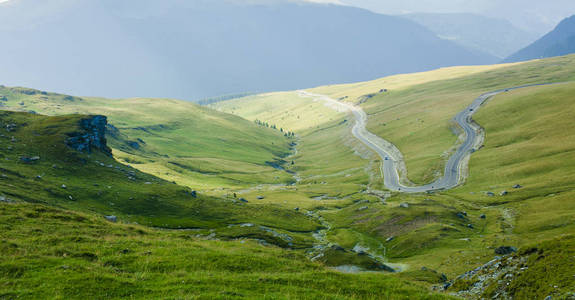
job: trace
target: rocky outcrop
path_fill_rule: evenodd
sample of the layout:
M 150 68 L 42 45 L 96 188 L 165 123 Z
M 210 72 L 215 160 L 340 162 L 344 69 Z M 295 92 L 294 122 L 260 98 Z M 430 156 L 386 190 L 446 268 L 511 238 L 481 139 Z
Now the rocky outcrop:
M 68 146 L 80 152 L 91 153 L 93 149 L 98 150 L 110 156 L 111 156 L 111 149 L 107 146 L 107 142 L 105 137 L 107 121 L 107 117 L 98 115 L 85 118 L 81 120 L 79 125 L 81 131 L 70 133 L 66 143 Z
M 517 252 L 517 248 L 510 246 L 502 246 L 495 249 L 495 254 L 502 255 L 506 255 L 511 254 L 515 252 Z

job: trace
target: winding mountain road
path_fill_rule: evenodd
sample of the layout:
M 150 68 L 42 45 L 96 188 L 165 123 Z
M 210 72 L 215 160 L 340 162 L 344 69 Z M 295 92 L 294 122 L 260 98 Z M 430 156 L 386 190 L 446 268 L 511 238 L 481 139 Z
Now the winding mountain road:
M 483 133 L 480 126 L 474 122 L 471 117 L 489 98 L 501 93 L 523 88 L 550 84 L 531 84 L 489 92 L 481 95 L 470 104 L 467 108 L 456 115 L 453 120 L 464 130 L 465 140 L 449 158 L 446 164 L 443 176 L 432 183 L 419 186 L 407 186 L 402 183 L 400 173 L 404 174 L 403 180 L 407 182 L 406 169 L 402 154 L 396 146 L 382 138 L 375 135 L 366 129 L 367 121 L 367 115 L 361 108 L 350 103 L 341 102 L 324 95 L 313 94 L 305 91 L 298 91 L 301 97 L 311 97 L 317 100 L 325 101 L 328 106 L 340 112 L 351 112 L 356 120 L 351 133 L 364 144 L 376 152 L 381 158 L 383 162 L 381 168 L 385 185 L 389 190 L 407 193 L 420 193 L 454 188 L 464 181 L 464 171 L 467 167 L 468 157 L 483 144 Z

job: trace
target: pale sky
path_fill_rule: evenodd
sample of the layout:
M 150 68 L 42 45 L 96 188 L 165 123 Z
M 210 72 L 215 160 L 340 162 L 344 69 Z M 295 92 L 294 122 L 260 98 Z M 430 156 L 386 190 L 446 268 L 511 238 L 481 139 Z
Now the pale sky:
M 304 0 L 304 1 L 320 3 L 330 3 L 360 7 L 380 13 L 387 14 L 422 13 L 471 13 L 500 18 L 508 20 L 518 27 L 539 34 L 543 34 L 551 30 L 563 19 L 575 14 L 575 0 Z M 256 0 L 261 3 L 277 1 L 278 0 Z M 0 0 L 0 4 L 6 3 L 17 0 Z M 255 1 L 253 0 L 235 0 L 238 1 Z

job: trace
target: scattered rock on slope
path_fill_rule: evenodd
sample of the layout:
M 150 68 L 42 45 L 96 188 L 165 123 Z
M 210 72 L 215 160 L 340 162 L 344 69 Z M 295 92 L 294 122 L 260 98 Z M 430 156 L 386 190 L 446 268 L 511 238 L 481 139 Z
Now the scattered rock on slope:
M 117 216 L 109 215 L 111 216 L 105 216 L 105 219 L 111 222 L 116 223 L 117 221 Z
M 31 157 L 21 157 L 20 160 L 21 162 L 29 164 L 32 163 L 34 163 L 40 160 L 40 157 L 38 156 L 35 156 Z
M 507 255 L 512 253 L 517 252 L 517 248 L 509 246 L 502 246 L 495 249 L 495 253 L 499 255 Z

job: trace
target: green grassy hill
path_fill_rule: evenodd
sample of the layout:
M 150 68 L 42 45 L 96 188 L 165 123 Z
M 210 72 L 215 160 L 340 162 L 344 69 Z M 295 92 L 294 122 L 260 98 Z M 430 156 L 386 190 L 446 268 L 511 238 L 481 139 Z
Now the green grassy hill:
M 469 176 L 462 187 L 434 194 L 391 194 L 383 203 L 380 197 L 370 198 L 368 187 L 383 190 L 380 177 L 372 167 L 380 162 L 374 156 L 357 150 L 362 147 L 350 139 L 348 116 L 339 114 L 310 99 L 301 98 L 296 92 L 275 93 L 248 97 L 215 104 L 215 108 L 251 119 L 261 118 L 297 129 L 302 146 L 293 163 L 315 162 L 318 166 L 305 171 L 309 177 L 341 174 L 325 172 L 320 166 L 350 166 L 347 151 L 356 150 L 353 174 L 364 176 L 369 182 L 356 190 L 362 197 L 350 203 L 345 197 L 338 197 L 318 212 L 329 226 L 326 239 L 349 250 L 359 246 L 405 270 L 402 276 L 413 280 L 421 277 L 420 267 L 441 272 L 452 278 L 484 264 L 495 257 L 494 249 L 501 246 L 529 247 L 557 237 L 575 235 L 573 188 L 573 157 L 575 129 L 572 122 L 575 116 L 575 83 L 522 89 L 498 95 L 489 101 L 474 117 L 486 130 L 485 146 L 471 157 Z M 419 183 L 431 181 L 443 167 L 448 150 L 454 146 L 457 139 L 450 119 L 483 92 L 532 83 L 569 82 L 575 80 L 575 55 L 522 63 L 481 67 L 459 67 L 423 73 L 394 76 L 364 83 L 319 87 L 309 91 L 360 104 L 369 115 L 369 130 L 396 144 L 405 155 L 410 179 Z M 564 286 L 561 278 L 571 278 L 565 269 L 554 265 L 549 268 L 559 276 L 545 279 L 548 284 Z M 338 127 L 340 134 L 325 140 L 311 134 L 315 131 L 327 131 Z M 306 151 L 306 143 L 315 144 L 323 155 L 315 157 Z M 306 118 L 298 119 L 290 116 L 299 107 L 306 108 Z M 328 183 L 325 187 L 334 191 L 341 190 L 340 185 Z M 561 254 L 550 252 L 552 260 L 566 259 Z M 527 284 L 520 277 L 515 285 Z M 526 296 L 515 289 L 512 294 Z M 512 187 L 518 184 L 523 187 L 516 189 Z M 338 120 L 330 124 L 329 119 Z
M 183 299 L 241 299 L 245 298 L 294 299 L 316 299 L 321 298 L 344 299 L 448 299 L 448 297 L 430 293 L 423 286 L 407 282 L 395 276 L 378 273 L 356 274 L 344 274 L 330 270 L 318 263 L 310 262 L 302 252 L 284 250 L 280 248 L 265 246 L 253 241 L 242 240 L 227 242 L 207 239 L 192 231 L 160 231 L 136 225 L 111 224 L 91 215 L 34 204 L 0 204 L 0 298 L 36 299 L 41 298 L 64 299 L 95 298 L 118 299 Z
M 89 153 L 79 152 L 68 145 L 71 136 L 94 135 L 79 125 L 84 120 L 93 120 L 92 116 L 72 115 L 51 117 L 26 113 L 5 111 L 0 113 L 0 138 L 2 145 L 0 152 L 1 162 L 0 195 L 8 201 L 24 201 L 32 203 L 43 203 L 77 211 L 92 212 L 102 215 L 116 215 L 122 222 L 167 228 L 189 228 L 219 230 L 215 233 L 229 237 L 249 235 L 288 247 L 287 242 L 277 241 L 273 234 L 252 228 L 230 230 L 227 225 L 234 224 L 252 223 L 285 231 L 294 231 L 294 247 L 309 246 L 310 238 L 301 237 L 297 232 L 312 232 L 321 226 L 314 220 L 304 215 L 277 205 L 244 203 L 236 199 L 222 199 L 196 192 L 190 189 L 142 172 L 117 162 L 112 157 L 96 148 Z
M 245 203 L 207 196 L 116 162 L 110 155 L 99 133 L 105 129 L 102 117 L 80 115 L 46 116 L 27 113 L 2 111 L 0 115 L 0 254 L 0 298 L 101 298 L 114 299 L 137 298 L 189 298 L 214 299 L 249 298 L 305 298 L 372 299 L 384 297 L 392 299 L 444 299 L 448 297 L 430 293 L 423 285 L 410 283 L 396 276 L 384 273 L 344 274 L 331 270 L 321 263 L 308 260 L 313 241 L 307 232 L 321 228 L 316 220 L 301 213 L 283 208 L 278 205 Z M 117 215 L 118 224 L 108 221 L 103 216 Z
M 526 84 L 559 82 L 575 80 L 575 56 L 562 57 L 511 65 L 503 65 L 486 71 L 449 78 L 438 76 L 433 72 L 413 75 L 417 77 L 426 77 L 428 81 L 398 88 L 390 88 L 387 93 L 377 94 L 361 105 L 369 116 L 368 129 L 374 133 L 385 138 L 396 145 L 404 155 L 408 171 L 408 176 L 414 183 L 425 183 L 433 181 L 443 169 L 447 157 L 445 153 L 455 145 L 457 138 L 453 133 L 452 118 L 482 93 Z
M 570 269 L 560 264 L 571 252 L 550 249 L 555 245 L 570 247 L 575 232 L 574 171 L 575 55 L 523 63 L 480 67 L 462 67 L 389 77 L 365 83 L 320 87 L 311 91 L 360 104 L 369 115 L 369 130 L 395 143 L 405 155 L 410 179 L 417 183 L 430 181 L 442 170 L 446 155 L 457 139 L 450 119 L 483 92 L 532 83 L 565 82 L 560 84 L 527 88 L 502 93 L 487 102 L 474 117 L 487 133 L 484 147 L 472 155 L 465 186 L 432 194 L 403 194 L 386 192 L 379 170 L 380 159 L 350 135 L 353 118 L 311 98 L 302 97 L 297 91 L 248 96 L 202 107 L 181 101 L 161 99 L 135 99 L 117 100 L 73 97 L 20 88 L 0 88 L 0 101 L 6 110 L 41 112 L 52 116 L 7 111 L 0 113 L 0 207 L 3 211 L 1 246 L 11 257 L 1 260 L 7 298 L 20 293 L 36 298 L 40 290 L 31 288 L 51 271 L 58 275 L 45 284 L 56 298 L 79 294 L 77 282 L 89 279 L 93 291 L 109 285 L 111 297 L 139 297 L 148 291 L 151 297 L 251 297 L 267 295 L 271 298 L 433 298 L 424 289 L 450 282 L 455 285 L 446 292 L 465 296 L 477 282 L 455 278 L 492 260 L 498 247 L 507 246 L 520 249 L 508 263 L 510 270 L 523 263 L 536 271 L 545 268 L 555 276 L 543 277 L 536 272 L 512 273 L 513 281 L 490 281 L 467 297 L 492 296 L 501 291 L 515 297 L 565 296 L 575 281 Z M 69 139 L 87 134 L 82 122 L 93 117 L 73 113 L 102 114 L 109 116 L 108 137 L 113 157 L 103 148 L 81 153 L 69 147 Z M 400 274 L 370 273 L 338 274 L 323 266 L 370 266 L 376 269 L 386 263 Z M 41 224 L 60 228 L 55 234 L 35 235 Z M 540 280 L 559 289 L 525 289 Z M 60 287 L 55 283 L 68 274 L 78 280 Z M 117 215 L 121 224 L 105 223 L 104 215 Z M 160 254 L 147 260 L 138 257 L 147 252 Z M 69 237 L 79 231 L 80 241 Z M 297 133 L 288 139 L 284 132 Z M 259 126 L 255 121 L 276 127 Z
M 358 238 L 348 241 L 349 237 L 345 232 L 358 231 L 381 240 L 394 237 L 392 241 L 384 243 L 390 258 L 412 265 L 422 265 L 439 270 L 453 276 L 471 269 L 493 258 L 493 249 L 503 245 L 522 246 L 562 235 L 571 235 L 575 233 L 575 213 L 573 159 L 575 129 L 571 121 L 575 115 L 574 99 L 575 83 L 565 84 L 519 90 L 496 96 L 478 112 L 475 120 L 485 128 L 487 134 L 485 146 L 471 157 L 470 174 L 466 184 L 456 189 L 431 195 L 396 195 L 389 199 L 386 207 L 373 205 L 359 213 L 352 209 L 331 212 L 327 216 L 336 230 L 333 239 L 346 241 L 352 246 Z M 399 207 L 400 203 L 409 203 L 409 208 Z M 502 191 L 507 191 L 507 195 L 499 196 Z M 514 185 L 523 186 L 515 190 Z
M 344 140 L 352 122 L 348 122 L 349 118 L 345 113 L 340 113 L 326 106 L 321 102 L 299 97 L 296 92 L 288 92 L 259 95 L 217 103 L 211 106 L 218 110 L 239 115 L 249 120 L 261 120 L 297 133 L 297 155 L 291 158 L 295 163 L 288 168 L 297 173 L 301 180 L 298 185 L 299 189 L 318 190 L 310 196 L 328 195 L 332 197 L 341 197 L 364 190 L 369 183 L 369 174 L 364 171 L 364 161 L 353 147 L 362 147 L 352 139 Z M 334 190 L 328 187 L 335 185 L 339 187 Z
M 293 178 L 288 174 L 270 167 L 266 162 L 276 161 L 290 154 L 290 141 L 281 132 L 259 126 L 238 117 L 213 111 L 189 102 L 166 99 L 119 99 L 85 98 L 62 95 L 24 88 L 0 87 L 0 97 L 5 100 L 0 101 L 4 109 L 35 112 L 50 115 L 75 114 L 99 114 L 107 116 L 112 127 L 108 133 L 115 157 L 119 160 L 147 173 L 197 189 L 209 191 L 224 188 L 244 188 L 255 183 L 275 184 L 292 182 Z

